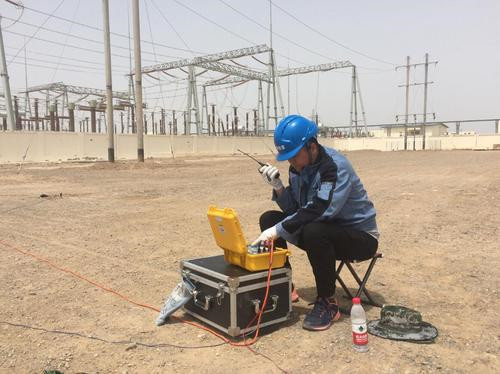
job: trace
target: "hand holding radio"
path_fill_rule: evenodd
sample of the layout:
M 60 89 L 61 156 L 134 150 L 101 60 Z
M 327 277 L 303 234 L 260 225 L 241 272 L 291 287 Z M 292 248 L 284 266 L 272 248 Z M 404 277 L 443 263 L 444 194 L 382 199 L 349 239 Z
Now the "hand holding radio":
M 278 168 L 272 165 L 268 164 L 267 164 L 259 168 L 259 173 L 260 172 L 264 181 L 273 187 L 273 189 L 277 191 L 282 189 L 284 186 L 280 178 L 280 174 Z

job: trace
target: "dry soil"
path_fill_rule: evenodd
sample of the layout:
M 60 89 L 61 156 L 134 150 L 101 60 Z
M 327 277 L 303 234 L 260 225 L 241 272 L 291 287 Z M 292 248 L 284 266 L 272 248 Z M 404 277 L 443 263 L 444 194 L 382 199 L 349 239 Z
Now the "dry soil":
M 325 332 L 308 332 L 300 325 L 315 295 L 313 278 L 304 252 L 292 247 L 293 276 L 302 300 L 293 306 L 293 321 L 265 335 L 253 346 L 258 355 L 247 349 L 231 347 L 209 333 L 176 321 L 161 327 L 155 327 L 156 311 L 134 304 L 40 260 L 40 257 L 140 303 L 159 308 L 179 279 L 179 260 L 221 254 L 214 242 L 205 213 L 210 204 L 236 209 L 248 240 L 258 236 L 258 217 L 262 211 L 273 208 L 269 188 L 262 182 L 255 163 L 243 156 L 184 158 L 144 162 L 31 164 L 0 166 L 0 372 L 40 372 L 50 368 L 69 373 L 119 372 L 172 373 L 270 373 L 393 372 L 479 372 L 499 372 L 499 332 L 500 152 L 454 151 L 444 152 L 353 152 L 346 154 L 355 167 L 377 209 L 381 234 L 380 249 L 384 254 L 373 273 L 368 287 L 381 302 L 413 307 L 440 330 L 435 344 L 423 345 L 390 341 L 370 336 L 368 353 L 356 354 L 351 347 L 350 322 L 345 317 Z M 379 308 L 368 307 L 368 319 L 379 318 Z M 287 176 L 287 164 L 278 164 L 283 176 Z M 259 157 L 272 163 L 272 155 Z M 152 344 L 148 348 L 134 342 Z M 175 316 L 185 317 L 180 310 Z

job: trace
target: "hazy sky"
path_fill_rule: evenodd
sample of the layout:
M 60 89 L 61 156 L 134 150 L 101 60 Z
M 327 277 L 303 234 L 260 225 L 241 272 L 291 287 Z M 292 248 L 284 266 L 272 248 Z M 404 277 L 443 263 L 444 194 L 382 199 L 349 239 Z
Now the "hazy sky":
M 426 0 L 414 1 L 394 0 L 322 1 L 274 0 L 272 10 L 274 35 L 273 40 L 278 65 L 282 68 L 349 60 L 358 67 L 364 105 L 369 124 L 394 122 L 396 114 L 404 113 L 404 89 L 396 87 L 405 81 L 405 70 L 394 71 L 395 66 L 405 64 L 406 56 L 411 56 L 411 62 L 423 62 L 425 53 L 440 63 L 429 68 L 429 80 L 436 82 L 429 86 L 428 112 L 436 112 L 437 119 L 446 120 L 500 117 L 500 32 L 498 26 L 500 0 Z M 0 0 L 0 10 L 12 91 L 24 89 L 25 81 L 23 46 L 27 40 L 28 86 L 60 81 L 70 84 L 99 88 L 105 88 L 101 31 L 47 16 L 50 14 L 102 29 L 102 2 L 98 0 L 22 0 L 27 8 L 22 12 L 4 0 Z M 269 2 L 265 0 L 141 0 L 141 38 L 158 44 L 143 43 L 143 66 L 198 55 L 269 43 Z M 290 77 L 290 89 L 287 78 L 282 78 L 281 84 L 285 108 L 290 101 L 290 111 L 309 115 L 316 107 L 323 123 L 330 125 L 341 125 L 349 123 L 351 73 L 350 69 Z M 185 108 L 185 81 L 166 76 L 160 88 L 156 79 L 144 78 L 145 93 L 150 105 L 181 110 Z M 219 115 L 227 113 L 233 105 L 241 106 L 240 114 L 257 106 L 257 86 L 255 82 L 234 88 L 208 92 L 208 103 L 217 103 Z M 112 35 L 113 86 L 114 90 L 127 90 L 127 80 L 124 75 L 129 69 L 129 44 L 126 37 Z M 110 0 L 111 31 L 127 36 L 131 19 L 130 1 L 126 0 Z M 415 86 L 410 91 L 410 112 L 423 113 L 423 86 Z M 424 68 L 411 69 L 411 81 L 423 82 Z M 260 69 L 265 67 L 246 57 L 237 62 Z M 200 75 L 199 84 L 210 78 L 221 77 L 218 73 Z M 178 78 L 185 78 L 186 74 L 178 70 L 170 72 Z M 50 40 L 60 44 L 54 44 L 34 38 Z M 266 61 L 267 57 L 261 54 L 260 59 Z

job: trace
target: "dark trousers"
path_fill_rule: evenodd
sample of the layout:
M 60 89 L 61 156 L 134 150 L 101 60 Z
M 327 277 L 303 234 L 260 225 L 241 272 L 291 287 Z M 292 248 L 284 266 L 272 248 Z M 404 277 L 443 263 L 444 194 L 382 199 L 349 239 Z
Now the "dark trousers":
M 306 251 L 310 263 L 314 274 L 318 296 L 323 297 L 329 297 L 335 295 L 335 264 L 336 260 L 366 260 L 370 258 L 375 254 L 378 247 L 378 241 L 372 236 L 366 232 L 339 226 L 335 223 L 321 222 L 312 222 L 303 227 L 300 235 L 298 247 Z M 286 216 L 282 211 L 267 211 L 260 216 L 260 227 L 262 231 L 273 226 L 284 219 Z M 279 238 L 275 242 L 276 247 L 287 248 L 287 243 L 283 238 Z

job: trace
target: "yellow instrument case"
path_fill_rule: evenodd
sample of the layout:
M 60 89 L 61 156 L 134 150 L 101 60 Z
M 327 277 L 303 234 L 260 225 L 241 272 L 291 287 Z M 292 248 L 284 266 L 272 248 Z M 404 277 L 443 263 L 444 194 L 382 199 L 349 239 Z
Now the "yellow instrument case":
M 248 243 L 246 241 L 243 234 L 236 211 L 230 208 L 218 208 L 215 206 L 210 206 L 207 213 L 211 228 L 217 245 L 224 250 L 224 257 L 225 261 L 231 264 L 239 266 L 249 271 L 261 271 L 269 268 L 270 252 L 255 254 L 248 253 L 247 248 Z M 272 268 L 279 268 L 284 266 L 286 259 L 290 254 L 290 250 L 279 248 L 274 248 L 272 264 Z

